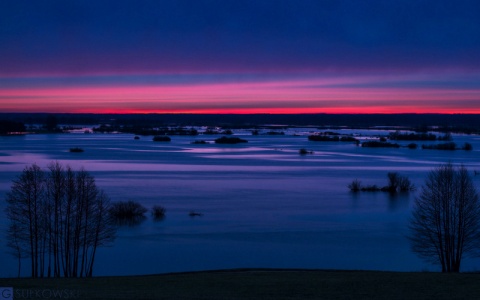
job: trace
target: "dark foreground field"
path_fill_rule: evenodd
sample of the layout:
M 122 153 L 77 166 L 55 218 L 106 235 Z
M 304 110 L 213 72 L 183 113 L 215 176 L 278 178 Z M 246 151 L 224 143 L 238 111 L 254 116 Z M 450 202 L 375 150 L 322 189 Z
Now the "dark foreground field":
M 87 279 L 0 279 L 0 287 L 14 287 L 15 299 L 480 299 L 480 274 L 405 273 L 389 272 L 348 271 L 266 270 L 228 270 L 220 271 L 166 274 L 162 275 L 121 277 L 99 277 Z

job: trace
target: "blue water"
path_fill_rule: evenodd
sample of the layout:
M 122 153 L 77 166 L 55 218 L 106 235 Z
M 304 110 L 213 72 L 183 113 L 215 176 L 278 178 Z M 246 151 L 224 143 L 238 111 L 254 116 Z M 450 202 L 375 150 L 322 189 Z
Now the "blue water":
M 94 275 L 128 275 L 245 267 L 288 268 L 358 269 L 404 271 L 438 270 L 438 267 L 421 261 L 410 251 L 407 226 L 416 192 L 405 195 L 392 196 L 387 193 L 351 193 L 346 186 L 355 178 L 366 184 L 386 185 L 386 173 L 394 171 L 407 176 L 420 188 L 429 170 L 439 164 L 449 162 L 465 165 L 470 170 L 480 170 L 480 136 L 454 135 L 454 140 L 459 146 L 467 141 L 473 145 L 474 151 L 454 151 L 360 148 L 351 143 L 309 142 L 306 137 L 308 130 L 297 129 L 288 132 L 285 136 L 251 136 L 247 130 L 234 133 L 250 141 L 246 144 L 230 145 L 194 145 L 190 143 L 197 139 L 212 141 L 219 136 L 173 137 L 170 143 L 153 142 L 149 136 L 136 141 L 130 134 L 67 134 L 0 137 L 0 254 L 0 277 L 16 276 L 16 260 L 7 253 L 4 236 L 7 224 L 3 211 L 5 194 L 9 191 L 12 179 L 20 173 L 24 167 L 33 163 L 45 167 L 52 161 L 57 160 L 76 169 L 83 167 L 94 175 L 98 186 L 108 193 L 112 201 L 129 200 L 139 201 L 148 208 L 160 204 L 168 210 L 164 221 L 156 222 L 149 215 L 146 221 L 135 227 L 120 227 L 114 246 L 99 249 Z M 343 130 L 342 132 L 358 134 L 364 140 L 387 131 Z M 463 270 L 480 270 L 480 259 L 468 259 L 463 266 Z M 315 152 L 311 155 L 300 156 L 297 151 L 302 147 Z M 85 153 L 69 153 L 70 147 L 82 147 Z M 192 218 L 187 214 L 191 211 L 201 212 L 204 216 Z M 28 263 L 25 261 L 22 275 L 28 275 Z M 473 178 L 479 188 L 480 175 Z

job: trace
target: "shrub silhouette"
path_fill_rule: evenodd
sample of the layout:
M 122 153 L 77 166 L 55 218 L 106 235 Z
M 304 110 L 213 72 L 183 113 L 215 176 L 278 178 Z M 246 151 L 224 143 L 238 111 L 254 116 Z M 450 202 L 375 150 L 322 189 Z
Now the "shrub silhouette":
M 140 223 L 146 219 L 144 215 L 147 211 L 147 209 L 139 203 L 129 200 L 131 201 L 124 201 L 116 202 L 112 203 L 109 211 L 110 215 L 113 219 L 118 225 L 127 225 L 131 226 L 136 225 Z
M 308 140 L 313 141 L 324 141 L 328 142 L 333 141 L 340 141 L 340 139 L 338 136 L 334 136 L 318 135 L 310 135 L 309 137 L 308 135 Z
M 438 140 L 447 141 L 451 141 L 452 139 L 451 133 L 450 132 L 446 132 L 443 136 L 439 137 L 438 136 Z
M 191 217 L 203 216 L 203 214 L 198 212 L 192 211 L 190 211 L 189 214 L 190 218 Z
M 69 151 L 73 153 L 80 153 L 85 151 L 83 149 L 78 147 L 73 147 L 75 148 L 70 148 Z
M 310 151 L 304 148 L 301 148 L 299 151 L 299 153 L 300 155 L 313 154 L 313 151 Z
M 399 148 L 400 146 L 399 144 L 393 143 L 384 142 L 374 141 L 367 141 L 365 142 L 361 143 L 362 147 L 381 148 Z
M 415 190 L 415 187 L 411 182 L 408 177 L 404 176 L 400 176 L 398 186 L 399 191 L 402 192 L 406 192 Z
M 329 133 L 330 134 L 334 134 L 333 136 L 325 135 L 326 133 L 324 134 L 317 134 L 308 136 L 308 140 L 310 141 L 329 142 L 340 142 L 338 141 L 345 142 L 355 142 L 358 140 L 357 139 L 351 136 L 341 136 L 340 138 L 339 134 Z
M 383 190 L 376 185 L 367 185 L 369 186 L 361 187 L 361 191 L 372 192 L 380 191 Z
M 395 172 L 390 172 L 387 174 L 388 180 L 388 185 L 381 188 L 374 184 L 375 185 L 362 186 L 361 183 L 358 179 L 353 180 L 347 187 L 353 192 L 363 191 L 368 192 L 375 192 L 380 191 L 393 193 L 400 192 L 406 192 L 415 190 L 415 187 L 406 176 L 402 176 Z
M 342 136 L 340 139 L 340 141 L 345 142 L 357 142 L 359 141 L 355 138 L 351 136 Z
M 452 142 L 448 142 L 448 143 L 435 144 L 429 145 L 422 145 L 422 149 L 426 149 L 441 150 L 456 150 L 456 143 Z
M 156 205 L 152 207 L 152 214 L 155 220 L 161 220 L 165 217 L 166 209 L 164 207 L 157 205 Z
M 415 188 L 413 184 L 411 182 L 408 177 L 399 175 L 399 174 L 395 172 L 391 172 L 387 174 L 389 181 L 387 188 L 388 191 L 393 193 L 398 192 L 404 192 L 413 191 Z
M 233 144 L 242 143 L 246 143 L 249 141 L 236 137 L 228 137 L 224 136 L 220 138 L 217 138 L 215 141 L 215 143 L 220 144 Z
M 387 175 L 388 179 L 388 183 L 387 188 L 388 191 L 393 193 L 396 192 L 399 184 L 399 174 L 395 172 L 389 172 Z
M 466 142 L 462 148 L 464 150 L 469 151 L 473 150 L 473 147 L 470 143 Z
M 414 141 L 420 141 L 431 140 L 433 141 L 437 139 L 437 136 L 433 134 L 429 133 L 401 133 L 400 131 L 396 131 L 389 134 L 389 138 L 392 140 L 400 140 L 409 141 L 407 140 Z
M 348 186 L 348 187 L 352 192 L 356 192 L 360 191 L 361 187 L 361 181 L 360 181 L 357 179 L 353 180 Z

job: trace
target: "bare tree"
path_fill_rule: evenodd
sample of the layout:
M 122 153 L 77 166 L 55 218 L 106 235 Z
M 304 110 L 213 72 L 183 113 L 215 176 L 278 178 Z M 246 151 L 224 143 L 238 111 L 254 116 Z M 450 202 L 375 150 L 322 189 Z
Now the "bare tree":
M 17 257 L 30 257 L 31 263 L 31 277 L 39 277 L 42 223 L 41 220 L 41 208 L 42 202 L 45 196 L 44 174 L 40 167 L 35 164 L 29 167 L 26 167 L 18 178 L 14 180 L 10 191 L 7 195 L 7 207 L 6 212 L 10 222 L 8 233 L 8 244 L 16 254 Z M 18 251 L 25 253 L 19 253 Z
M 390 172 L 387 174 L 388 180 L 388 184 L 387 188 L 389 192 L 394 193 L 396 192 L 399 184 L 400 175 L 398 173 L 394 172 Z
M 109 213 L 110 202 L 108 196 L 103 191 L 99 191 L 94 204 L 92 207 L 92 212 L 88 226 L 88 238 L 85 242 L 84 249 L 85 249 L 83 259 L 85 262 L 84 266 L 85 272 L 85 276 L 91 277 L 92 275 L 96 252 L 97 247 L 108 245 L 114 241 L 116 227 L 113 226 L 113 221 Z
M 53 277 L 60 277 L 60 240 L 62 232 L 62 222 L 63 210 L 65 199 L 65 172 L 63 166 L 58 162 L 52 162 L 48 167 L 50 171 L 48 175 L 47 184 L 47 199 L 49 200 L 47 204 L 49 209 L 48 219 L 49 229 L 49 261 L 48 265 L 53 267 Z M 51 268 L 48 271 L 49 278 L 51 274 Z
M 25 238 L 21 236 L 21 233 L 26 231 L 26 230 L 19 228 L 20 224 L 16 218 L 16 217 L 12 216 L 10 225 L 7 232 L 7 245 L 11 250 L 10 254 L 17 258 L 18 264 L 17 277 L 20 277 L 21 271 L 21 262 L 24 257 L 28 251 L 26 247 Z
M 463 255 L 477 255 L 480 248 L 480 201 L 472 180 L 464 166 L 456 168 L 449 164 L 440 166 L 429 173 L 421 192 L 420 196 L 416 198 L 410 226 L 410 239 L 413 251 L 427 261 L 441 265 L 442 272 L 459 272 Z
M 7 234 L 8 239 L 7 244 L 12 250 L 12 254 L 19 260 L 19 269 L 22 258 L 31 257 L 32 277 L 61 277 L 77 277 L 92 276 L 97 246 L 103 246 L 113 241 L 115 234 L 115 228 L 108 213 L 110 203 L 108 197 L 96 186 L 94 178 L 83 169 L 77 172 L 72 171 L 70 167 L 64 168 L 59 162 L 49 164 L 49 173 L 45 174 L 37 165 L 28 166 L 17 179 L 13 181 L 11 192 L 7 194 L 8 205 L 6 210 L 10 225 Z

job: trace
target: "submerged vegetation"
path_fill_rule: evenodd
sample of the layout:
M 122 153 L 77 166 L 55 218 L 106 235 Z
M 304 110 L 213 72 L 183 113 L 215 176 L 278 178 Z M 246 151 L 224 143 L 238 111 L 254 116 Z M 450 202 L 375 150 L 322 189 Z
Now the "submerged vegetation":
M 422 145 L 422 149 L 426 149 L 443 150 L 457 150 L 456 143 L 452 142 L 448 142 L 448 143 L 435 144 L 429 145 Z
M 419 146 L 415 143 L 411 143 L 407 145 L 407 148 L 412 149 L 417 149 L 418 147 Z
M 146 219 L 145 214 L 147 210 L 144 206 L 137 202 L 131 200 L 127 201 L 121 201 L 112 203 L 109 212 L 110 215 L 117 225 L 136 225 L 140 223 Z
M 155 136 L 158 135 L 191 136 L 198 135 L 198 131 L 192 128 L 178 127 L 154 127 L 150 125 L 141 126 L 135 125 L 128 125 L 122 126 L 107 124 L 103 124 L 98 127 L 94 127 L 92 131 L 99 133 L 110 133 L 114 132 L 129 133 L 136 135 L 140 135 L 144 136 L 151 135 Z
M 352 192 L 356 192 L 360 191 L 362 187 L 361 185 L 361 181 L 360 181 L 357 179 L 353 180 L 348 186 L 348 187 Z
M 246 143 L 249 141 L 236 137 L 228 137 L 224 136 L 220 138 L 217 138 L 215 141 L 216 144 L 235 144 L 242 143 Z
M 269 131 L 264 134 L 266 135 L 284 135 L 286 134 L 282 131 Z
M 190 211 L 189 214 L 190 218 L 191 217 L 203 216 L 203 213 L 198 212 L 194 211 Z
M 347 187 L 353 192 L 357 192 L 361 191 L 368 192 L 378 192 L 378 191 L 394 193 L 401 192 L 407 192 L 415 190 L 415 186 L 411 182 L 409 178 L 401 175 L 396 172 L 389 172 L 387 175 L 388 181 L 387 185 L 382 187 L 378 187 L 377 185 L 372 185 L 362 186 L 361 182 L 357 179 L 353 180 Z
M 436 144 L 426 145 L 422 145 L 422 149 L 435 150 L 447 150 L 451 151 L 458 150 L 462 150 L 469 151 L 473 150 L 473 147 L 470 143 L 466 142 L 464 144 L 461 148 L 457 147 L 456 143 L 452 142 L 448 142 L 446 143 Z
M 304 148 L 302 148 L 299 150 L 299 154 L 302 155 L 312 154 L 315 152 L 311 151 L 310 151 Z
M 437 136 L 434 134 L 426 132 L 414 133 L 413 132 L 409 133 L 403 133 L 399 131 L 396 131 L 389 134 L 389 138 L 392 140 L 414 141 L 433 141 L 437 140 L 446 141 L 451 141 L 452 139 L 451 135 L 448 131 L 442 136 Z
M 121 219 L 122 218 L 129 219 L 127 218 L 132 218 L 140 216 L 144 216 L 145 212 L 148 210 L 139 203 L 131 200 L 128 201 L 121 201 L 112 203 L 109 213 L 115 218 Z
M 328 142 L 357 142 L 358 140 L 352 136 L 344 135 L 341 136 L 338 134 L 331 135 L 334 133 L 327 134 L 323 133 L 325 134 L 321 134 L 309 135 L 308 138 L 309 141 Z
M 473 147 L 470 143 L 466 142 L 465 142 L 463 147 L 461 148 L 464 150 L 469 151 L 473 150 Z
M 158 142 L 170 142 L 171 140 L 171 138 L 167 136 L 162 136 L 158 135 L 153 137 L 153 141 Z
M 387 175 L 388 179 L 388 183 L 387 187 L 388 191 L 393 193 L 398 192 L 406 192 L 415 190 L 415 187 L 411 182 L 408 177 L 397 174 L 399 173 L 393 172 L 389 172 Z
M 361 144 L 362 147 L 379 148 L 400 148 L 400 145 L 396 143 L 383 142 L 377 141 L 366 141 Z
M 230 129 L 223 130 L 215 128 L 208 128 L 202 133 L 205 135 L 221 135 L 219 134 L 228 135 L 232 135 L 233 133 L 234 132 Z
M 120 201 L 112 203 L 109 212 L 110 216 L 116 225 L 124 225 L 133 226 L 138 225 L 146 219 L 145 215 L 148 210 L 141 203 L 134 201 L 131 200 L 127 201 Z M 154 205 L 150 211 L 152 216 L 155 221 L 159 221 L 165 219 L 166 209 L 162 206 L 158 205 Z
M 75 153 L 79 153 L 84 152 L 84 149 L 77 147 L 73 147 L 75 148 L 71 148 L 70 147 L 69 152 Z
M 165 218 L 166 209 L 163 207 L 158 205 L 154 205 L 156 206 L 153 206 L 151 211 L 152 213 L 152 215 L 156 221 L 161 220 Z
M 208 144 L 210 143 L 204 140 L 196 140 L 191 143 L 192 144 Z

